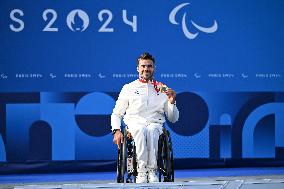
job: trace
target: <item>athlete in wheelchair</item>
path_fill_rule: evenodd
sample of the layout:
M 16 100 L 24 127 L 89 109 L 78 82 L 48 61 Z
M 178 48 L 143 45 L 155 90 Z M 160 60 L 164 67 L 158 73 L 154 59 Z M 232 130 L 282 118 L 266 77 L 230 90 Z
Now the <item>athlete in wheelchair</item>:
M 153 76 L 155 68 L 155 59 L 148 53 L 144 53 L 137 59 L 137 70 L 140 78 L 128 84 L 124 85 L 120 93 L 111 117 L 112 132 L 114 136 L 113 142 L 117 145 L 119 150 L 118 161 L 118 182 L 124 182 L 124 173 L 126 164 L 130 165 L 127 168 L 128 175 L 127 182 L 130 182 L 131 176 L 134 176 L 133 181 L 137 183 L 156 182 L 161 181 L 161 176 L 163 176 L 165 181 L 173 181 L 173 158 L 170 135 L 163 127 L 165 120 L 165 114 L 170 122 L 176 122 L 179 117 L 179 112 L 175 104 L 176 93 L 165 85 L 154 80 Z M 121 130 L 121 122 L 122 117 L 128 129 Z M 157 172 L 158 168 L 160 174 L 158 179 Z

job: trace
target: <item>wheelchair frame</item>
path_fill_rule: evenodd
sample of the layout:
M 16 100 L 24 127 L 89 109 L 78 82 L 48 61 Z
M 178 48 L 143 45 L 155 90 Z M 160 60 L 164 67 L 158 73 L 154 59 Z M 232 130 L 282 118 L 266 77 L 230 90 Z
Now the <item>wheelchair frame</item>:
M 137 169 L 136 153 L 134 140 L 127 137 L 127 131 L 125 128 L 123 131 L 123 143 L 120 144 L 120 149 L 118 149 L 117 164 L 117 183 L 136 183 Z M 158 147 L 158 153 L 157 162 L 159 177 L 159 182 L 161 182 L 163 177 L 163 182 L 174 182 L 174 167 L 173 154 L 172 143 L 169 131 L 163 128 L 163 133 L 159 136 Z M 125 173 L 127 174 L 125 179 Z

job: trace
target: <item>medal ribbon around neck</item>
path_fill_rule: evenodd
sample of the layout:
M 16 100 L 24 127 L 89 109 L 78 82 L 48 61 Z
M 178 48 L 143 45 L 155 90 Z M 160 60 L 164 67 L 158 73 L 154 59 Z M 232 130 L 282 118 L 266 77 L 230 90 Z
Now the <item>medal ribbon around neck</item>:
M 169 89 L 166 85 L 161 82 L 159 82 L 153 79 L 148 81 L 143 78 L 139 78 L 139 81 L 143 83 L 148 83 L 153 84 L 154 88 L 158 94 L 159 92 L 164 93 L 165 93 L 165 91 Z

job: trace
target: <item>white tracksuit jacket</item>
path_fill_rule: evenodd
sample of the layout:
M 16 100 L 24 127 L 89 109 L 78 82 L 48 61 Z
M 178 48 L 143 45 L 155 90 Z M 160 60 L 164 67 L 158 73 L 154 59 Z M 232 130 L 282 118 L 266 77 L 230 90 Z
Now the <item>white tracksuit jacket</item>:
M 179 112 L 176 105 L 169 103 L 166 94 L 156 91 L 152 83 L 141 83 L 138 79 L 128 84 L 124 85 L 120 93 L 111 117 L 111 123 L 112 129 L 120 129 L 121 125 L 121 120 L 124 115 L 123 122 L 127 125 L 135 141 L 138 164 L 138 172 L 145 172 L 149 169 L 157 169 L 157 164 L 156 159 L 158 147 L 158 138 L 162 131 L 163 124 L 165 121 L 165 114 L 169 121 L 174 123 L 178 120 L 179 116 Z

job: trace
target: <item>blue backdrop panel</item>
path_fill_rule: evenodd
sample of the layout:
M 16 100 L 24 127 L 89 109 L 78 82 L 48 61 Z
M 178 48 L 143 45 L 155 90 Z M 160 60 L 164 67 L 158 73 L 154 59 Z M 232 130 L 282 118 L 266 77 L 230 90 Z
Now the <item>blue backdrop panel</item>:
M 227 1 L 223 0 L 155 0 L 131 0 L 117 1 L 113 0 L 57 1 L 46 0 L 40 1 L 0 0 L 0 162 L 5 163 L 40 161 L 52 162 L 63 161 L 114 161 L 117 153 L 110 132 L 110 116 L 119 92 L 124 84 L 132 81 L 137 78 L 136 59 L 142 52 L 149 51 L 156 59 L 156 68 L 155 79 L 166 84 L 177 91 L 177 104 L 180 111 L 180 121 L 174 124 L 168 122 L 164 125 L 171 131 L 176 159 L 205 159 L 211 162 L 224 159 L 242 161 L 246 159 L 268 159 L 272 162 L 283 161 L 284 147 L 284 103 L 284 68 L 283 64 L 284 56 L 284 1 L 250 0 Z
M 145 51 L 151 52 L 156 58 L 157 66 L 156 79 L 163 81 L 178 91 L 196 90 L 201 91 L 215 90 L 220 91 L 283 91 L 283 63 L 284 55 L 282 51 L 284 47 L 284 2 L 276 0 L 271 1 L 263 0 L 240 0 L 236 1 L 216 0 L 165 1 L 133 0 L 118 1 L 112 0 L 58 1 L 44 0 L 40 2 L 13 0 L 8 1 L 2 0 L 0 6 L 0 66 L 1 76 L 0 83 L 2 92 L 11 91 L 23 92 L 30 91 L 107 91 L 118 92 L 123 84 L 136 78 L 136 65 L 135 61 L 138 55 Z

